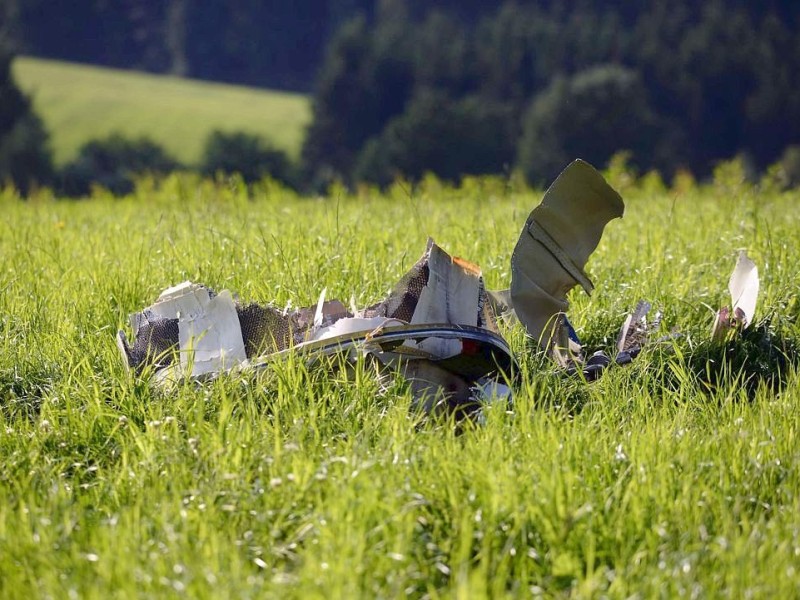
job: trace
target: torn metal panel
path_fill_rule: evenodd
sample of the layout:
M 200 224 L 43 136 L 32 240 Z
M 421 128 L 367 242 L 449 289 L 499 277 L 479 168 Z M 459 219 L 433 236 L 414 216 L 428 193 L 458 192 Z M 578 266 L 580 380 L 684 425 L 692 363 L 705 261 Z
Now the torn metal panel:
M 226 370 L 239 364 L 247 359 L 242 333 L 233 299 L 229 291 L 225 290 L 213 298 L 209 297 L 208 290 L 200 289 L 183 298 L 186 303 L 179 308 L 179 344 L 181 349 L 180 360 L 182 372 L 194 377 Z
M 624 205 L 620 196 L 593 167 L 581 160 L 576 160 L 565 169 L 547 191 L 541 204 L 533 210 L 528 218 L 512 255 L 511 301 L 517 318 L 522 322 L 530 336 L 539 342 L 544 349 L 558 348 L 563 342 L 562 321 L 557 317 L 568 309 L 566 294 L 578 283 L 589 293 L 593 286 L 584 270 L 586 262 L 599 243 L 605 226 L 609 221 L 623 215 Z
M 414 324 L 429 323 L 448 323 L 474 326 L 478 326 L 478 317 L 481 287 L 480 283 L 481 273 L 477 266 L 449 255 L 429 238 L 426 252 L 429 275 L 426 283 L 421 290 L 410 323 Z
M 400 280 L 394 287 L 386 299 L 365 309 L 360 315 L 366 317 L 383 316 L 398 319 L 408 323 L 450 323 L 477 326 L 497 332 L 495 319 L 479 267 L 465 260 L 450 256 L 429 238 L 425 253 Z
M 181 373 L 190 376 L 199 376 L 228 369 L 241 363 L 247 358 L 239 320 L 232 296 L 226 291 L 214 296 L 208 288 L 189 282 L 184 282 L 162 292 L 157 301 L 142 313 L 131 317 L 136 343 L 132 351 L 128 353 L 126 339 L 122 333 L 118 340 L 131 366 L 131 358 L 144 362 L 148 353 L 155 353 L 154 367 L 167 368 L 173 363 L 165 357 L 159 361 L 158 354 L 167 354 L 177 346 Z M 146 356 L 135 357 L 137 343 L 139 352 Z M 158 326 L 166 329 L 159 335 Z M 139 343 L 144 335 L 144 343 Z M 175 335 L 177 326 L 177 340 Z
M 482 290 L 480 269 L 470 263 L 456 259 L 451 257 L 429 239 L 427 248 L 428 276 L 426 285 L 422 288 L 409 324 L 414 325 L 436 323 L 447 323 L 457 325 L 478 326 Z M 438 357 L 445 358 L 458 354 L 461 349 L 459 341 L 437 338 L 430 338 L 419 343 L 417 347 Z

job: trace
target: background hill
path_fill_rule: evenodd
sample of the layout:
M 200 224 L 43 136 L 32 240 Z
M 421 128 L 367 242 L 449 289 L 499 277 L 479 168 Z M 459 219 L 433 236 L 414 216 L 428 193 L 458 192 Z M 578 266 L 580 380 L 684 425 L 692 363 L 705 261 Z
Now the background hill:
M 207 135 L 214 130 L 243 130 L 263 137 L 291 155 L 298 153 L 310 114 L 309 101 L 304 95 L 196 81 L 185 79 L 18 56 L 12 68 L 21 88 L 32 97 L 34 107 L 50 133 L 55 162 L 62 165 L 74 158 L 80 146 L 90 140 L 118 132 L 128 137 L 147 136 L 184 164 L 197 164 Z

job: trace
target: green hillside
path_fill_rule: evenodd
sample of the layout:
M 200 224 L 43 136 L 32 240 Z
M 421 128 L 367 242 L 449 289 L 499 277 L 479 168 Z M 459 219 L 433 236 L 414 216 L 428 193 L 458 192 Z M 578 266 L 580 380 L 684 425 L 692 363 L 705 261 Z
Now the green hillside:
M 148 135 L 181 161 L 192 163 L 198 160 L 207 134 L 214 129 L 242 130 L 263 136 L 295 156 L 299 151 L 305 127 L 310 118 L 310 104 L 306 97 L 296 94 L 271 91 L 53 61 L 21 57 L 15 60 L 14 73 L 21 87 L 33 97 L 34 104 L 51 134 L 51 142 L 56 162 L 62 164 L 70 160 L 85 141 L 117 131 L 130 136 Z

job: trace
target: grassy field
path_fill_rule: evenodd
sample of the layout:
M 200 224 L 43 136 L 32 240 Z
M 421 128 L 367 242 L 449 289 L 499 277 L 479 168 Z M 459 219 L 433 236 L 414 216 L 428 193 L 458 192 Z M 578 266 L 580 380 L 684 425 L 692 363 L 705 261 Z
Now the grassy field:
M 39 59 L 18 57 L 13 66 L 14 74 L 22 89 L 32 95 L 35 109 L 43 119 L 49 132 L 56 162 L 61 165 L 73 158 L 82 144 L 91 139 L 117 132 L 136 137 L 144 135 L 152 138 L 182 162 L 193 164 L 199 159 L 207 134 L 213 130 L 244 131 L 262 136 L 292 155 L 298 154 L 310 115 L 310 104 L 303 95 L 197 81 Z
M 701 189 L 683 182 L 671 190 L 614 176 L 627 202 L 625 218 L 612 223 L 587 268 L 597 286 L 592 298 L 575 291 L 570 317 L 591 346 L 610 346 L 623 317 L 641 297 L 663 308 L 665 324 L 685 334 L 667 349 L 647 351 L 630 367 L 610 370 L 593 385 L 566 377 L 529 352 L 518 328 L 506 332 L 523 368 L 513 407 L 489 406 L 485 424 L 457 434 L 449 423 L 420 420 L 401 381 L 387 392 L 362 370 L 353 384 L 292 359 L 254 377 L 227 377 L 164 394 L 126 374 L 114 343 L 114 332 L 166 286 L 187 279 L 237 291 L 242 299 L 311 305 L 326 286 L 329 298 L 355 298 L 359 305 L 378 300 L 423 251 L 428 234 L 452 253 L 480 263 L 492 288 L 508 285 L 510 254 L 525 218 L 542 196 L 495 180 L 470 180 L 456 190 L 429 181 L 424 186 L 305 200 L 271 186 L 247 190 L 183 177 L 143 186 L 125 200 L 100 196 L 78 203 L 0 194 L 0 413 L 0 593 L 2 597 L 448 597 L 797 597 L 800 586 L 800 398 L 793 368 L 782 386 L 749 388 L 730 369 L 710 388 L 707 377 L 721 365 L 699 363 L 716 307 L 727 301 L 727 280 L 739 249 L 746 248 L 761 270 L 762 290 L 758 319 L 771 315 L 774 340 L 798 341 L 800 194 L 760 191 L 740 183 L 734 171 Z

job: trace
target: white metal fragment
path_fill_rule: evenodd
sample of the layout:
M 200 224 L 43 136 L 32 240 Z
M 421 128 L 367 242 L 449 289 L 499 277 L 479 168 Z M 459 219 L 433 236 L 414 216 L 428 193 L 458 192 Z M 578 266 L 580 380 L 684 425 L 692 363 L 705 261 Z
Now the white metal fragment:
M 404 322 L 399 320 L 386 317 L 360 318 L 361 317 L 346 317 L 338 320 L 330 326 L 323 327 L 315 331 L 311 337 L 312 340 L 317 341 L 329 339 L 365 331 L 373 331 L 381 327 L 404 324 Z
M 735 314 L 740 310 L 743 316 L 745 328 L 751 323 L 754 316 L 759 292 L 759 283 L 758 270 L 755 264 L 743 249 L 739 254 L 736 265 L 729 281 L 729 289 L 731 296 L 733 310 Z
M 718 341 L 722 340 L 728 331 L 738 326 L 745 328 L 749 326 L 754 318 L 760 286 L 757 267 L 743 249 L 738 256 L 736 265 L 731 275 L 728 288 L 731 295 L 731 308 L 726 306 L 717 311 L 712 328 L 712 339 Z
M 240 326 L 232 296 L 228 290 L 224 290 L 213 298 L 209 298 L 207 289 L 195 294 L 197 304 L 191 307 L 197 312 L 185 314 L 181 313 L 179 320 L 179 335 L 181 366 L 183 371 L 195 376 L 217 372 L 232 368 L 247 360 Z
M 193 377 L 230 369 L 247 360 L 242 334 L 233 299 L 229 291 L 224 290 L 212 298 L 208 289 L 200 285 L 187 281 L 165 290 L 160 295 L 156 303 L 151 306 L 149 310 L 153 315 L 167 319 L 178 319 L 180 363 L 181 373 Z
M 420 324 L 447 323 L 457 325 L 477 326 L 479 299 L 481 287 L 481 271 L 476 265 L 449 255 L 429 238 L 427 247 L 429 272 L 427 284 L 422 289 L 410 323 L 415 325 Z M 415 345 L 420 349 L 440 358 L 446 358 L 461 353 L 461 342 L 457 340 L 434 338 L 429 338 Z

